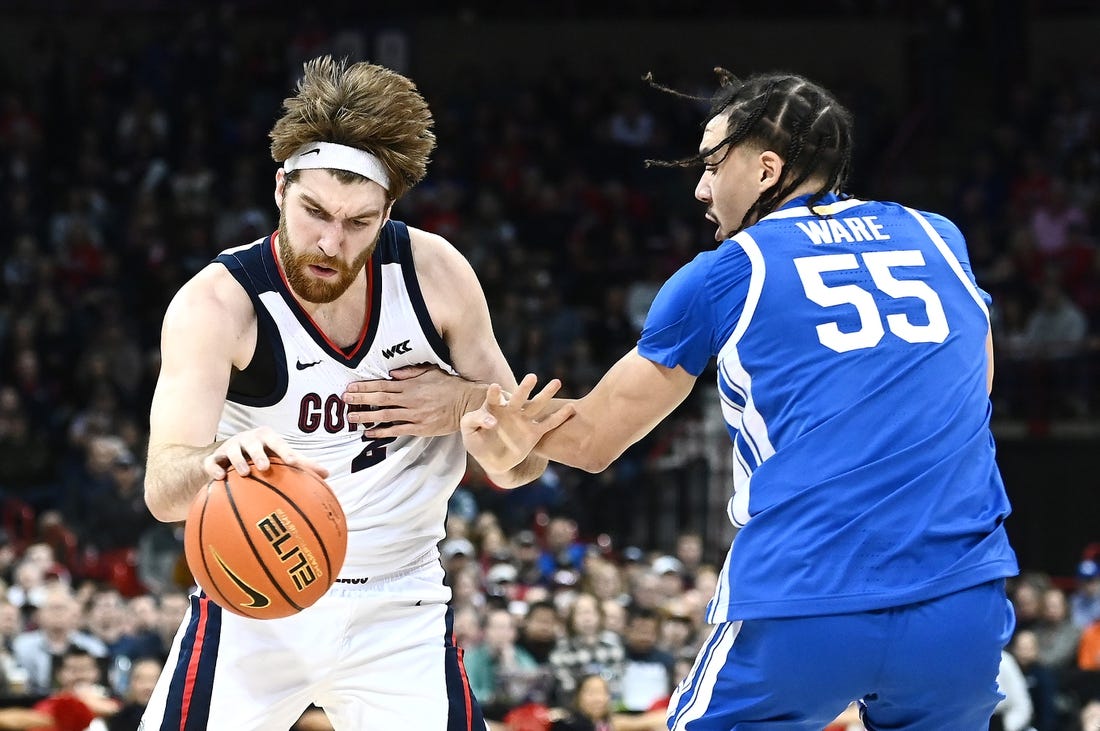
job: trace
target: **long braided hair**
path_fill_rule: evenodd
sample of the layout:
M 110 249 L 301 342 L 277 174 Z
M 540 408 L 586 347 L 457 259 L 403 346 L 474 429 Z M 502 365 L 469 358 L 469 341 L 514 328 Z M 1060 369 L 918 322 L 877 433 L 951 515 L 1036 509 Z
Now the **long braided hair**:
M 850 171 L 852 144 L 853 115 L 824 88 L 798 75 L 780 72 L 755 73 L 742 81 L 721 67 L 714 69 L 720 80 L 720 86 L 711 99 L 711 107 L 706 123 L 721 115 L 728 115 L 727 134 L 718 144 L 693 156 L 673 161 L 646 160 L 647 165 L 666 167 L 689 167 L 701 165 L 705 159 L 725 148 L 719 163 L 738 145 L 745 143 L 775 152 L 785 163 L 775 185 L 763 192 L 745 214 L 738 229 L 773 212 L 788 196 L 808 179 L 821 180 L 823 184 L 810 197 L 808 205 L 811 210 L 827 193 L 842 189 Z M 656 83 L 648 73 L 644 79 L 657 89 L 688 99 L 698 99 Z

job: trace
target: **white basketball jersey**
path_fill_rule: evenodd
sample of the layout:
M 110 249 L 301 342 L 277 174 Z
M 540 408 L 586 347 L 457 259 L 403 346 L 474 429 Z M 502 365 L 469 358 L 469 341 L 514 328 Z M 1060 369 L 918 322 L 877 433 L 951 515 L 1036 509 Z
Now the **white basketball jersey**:
M 447 502 L 466 469 L 466 456 L 460 435 L 372 439 L 364 436 L 363 425 L 348 422 L 342 394 L 351 381 L 389 378 L 389 371 L 412 364 L 434 364 L 453 374 L 447 349 L 427 312 L 413 266 L 408 229 L 403 223 L 391 221 L 384 226 L 375 252 L 368 264 L 368 315 L 358 343 L 344 350 L 328 340 L 293 297 L 275 256 L 273 235 L 222 253 L 215 260 L 225 265 L 251 297 L 258 315 L 257 352 L 246 369 L 233 373 L 218 431 L 219 440 L 260 425 L 273 428 L 299 453 L 329 468 L 328 482 L 340 500 L 348 520 L 348 552 L 340 577 L 361 578 L 393 573 L 423 560 L 443 537 Z

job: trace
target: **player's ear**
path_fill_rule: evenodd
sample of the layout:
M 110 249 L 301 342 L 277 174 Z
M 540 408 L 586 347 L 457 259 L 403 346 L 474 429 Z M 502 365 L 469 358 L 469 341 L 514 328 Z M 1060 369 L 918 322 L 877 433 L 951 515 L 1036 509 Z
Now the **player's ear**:
M 281 166 L 277 171 L 275 177 L 275 186 L 274 195 L 276 206 L 281 210 L 283 201 L 285 196 L 286 180 L 286 174 L 284 169 Z
M 782 158 L 776 153 L 770 150 L 766 150 L 759 155 L 759 191 L 763 192 L 774 186 L 777 182 L 785 164 Z

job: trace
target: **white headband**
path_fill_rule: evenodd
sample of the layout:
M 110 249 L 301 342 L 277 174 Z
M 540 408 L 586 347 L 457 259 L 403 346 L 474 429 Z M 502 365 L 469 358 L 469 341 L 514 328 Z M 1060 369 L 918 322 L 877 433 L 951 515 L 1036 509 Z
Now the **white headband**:
M 389 178 L 379 158 L 367 151 L 335 143 L 321 142 L 314 142 L 303 145 L 293 154 L 283 162 L 283 168 L 288 173 L 295 170 L 324 168 L 329 169 L 338 169 L 353 172 L 374 181 L 388 191 L 390 187 Z

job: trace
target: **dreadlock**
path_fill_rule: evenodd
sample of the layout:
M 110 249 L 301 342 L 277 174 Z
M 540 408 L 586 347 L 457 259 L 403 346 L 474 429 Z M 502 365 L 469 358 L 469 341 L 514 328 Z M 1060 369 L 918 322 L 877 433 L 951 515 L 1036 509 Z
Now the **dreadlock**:
M 798 75 L 779 72 L 755 74 L 742 81 L 722 67 L 715 70 L 721 85 L 711 99 L 711 107 L 706 123 L 721 115 L 728 115 L 727 134 L 716 146 L 689 157 L 672 161 L 647 160 L 646 165 L 664 167 L 688 167 L 701 165 L 705 159 L 724 148 L 720 162 L 738 145 L 745 143 L 776 152 L 785 162 L 776 184 L 762 193 L 747 212 L 739 227 L 743 229 L 755 214 L 756 220 L 774 211 L 781 202 L 808 179 L 820 179 L 824 183 L 809 197 L 808 206 L 811 210 L 828 192 L 842 188 L 850 171 L 852 143 L 852 115 L 830 93 L 820 86 Z M 644 79 L 655 88 L 682 98 L 699 100 L 657 83 L 648 73 Z

